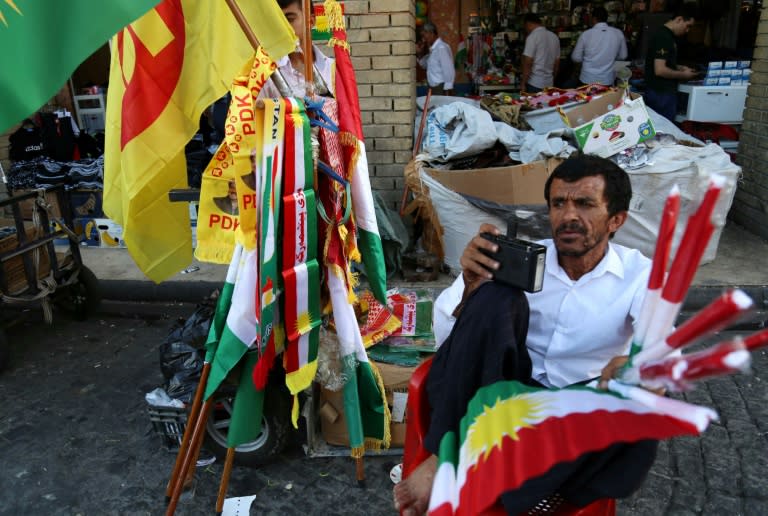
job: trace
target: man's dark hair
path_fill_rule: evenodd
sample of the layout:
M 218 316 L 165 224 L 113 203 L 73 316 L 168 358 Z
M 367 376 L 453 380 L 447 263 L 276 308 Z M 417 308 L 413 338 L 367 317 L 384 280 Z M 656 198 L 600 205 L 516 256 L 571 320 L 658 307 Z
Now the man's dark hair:
M 278 6 L 282 9 L 284 9 L 294 4 L 298 4 L 299 9 L 303 9 L 303 1 L 301 0 L 277 0 Z
M 541 20 L 536 13 L 526 13 L 523 19 L 524 23 L 528 23 L 541 24 Z
M 567 159 L 557 166 L 546 181 L 544 194 L 548 205 L 550 201 L 550 189 L 552 181 L 556 178 L 569 183 L 575 182 L 585 177 L 602 176 L 605 182 L 604 197 L 608 204 L 608 211 L 611 216 L 623 211 L 628 211 L 632 193 L 631 183 L 628 175 L 623 169 L 610 160 L 591 155 L 580 154 Z
M 684 21 L 687 21 L 691 19 L 699 19 L 699 12 L 696 4 L 690 3 L 680 3 L 677 8 L 673 10 L 672 20 L 679 16 L 683 18 Z
M 608 16 L 607 10 L 603 6 L 598 6 L 593 9 L 592 14 L 593 18 L 599 22 L 607 22 Z
M 436 25 L 433 23 L 428 21 L 423 24 L 422 29 L 421 29 L 423 34 L 423 32 L 428 32 L 437 35 L 438 33 Z

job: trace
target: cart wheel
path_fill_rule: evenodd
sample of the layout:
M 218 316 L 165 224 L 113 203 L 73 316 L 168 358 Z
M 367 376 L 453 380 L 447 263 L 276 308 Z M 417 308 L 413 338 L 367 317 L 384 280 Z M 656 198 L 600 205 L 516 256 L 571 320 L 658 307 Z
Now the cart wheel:
M 292 400 L 286 391 L 268 386 L 265 396 L 261 432 L 254 441 L 236 447 L 234 463 L 238 465 L 254 467 L 266 464 L 284 449 L 288 441 L 291 431 L 290 412 Z M 226 455 L 227 447 L 227 432 L 229 427 L 234 398 L 234 394 L 223 394 L 221 398 L 216 399 L 207 422 L 205 438 L 206 448 L 215 454 L 218 460 L 223 461 Z
M 70 313 L 77 320 L 84 320 L 97 311 L 101 301 L 101 297 L 99 283 L 98 279 L 92 271 L 82 264 L 79 269 L 77 281 L 63 289 L 62 294 L 58 299 L 58 304 L 61 308 Z

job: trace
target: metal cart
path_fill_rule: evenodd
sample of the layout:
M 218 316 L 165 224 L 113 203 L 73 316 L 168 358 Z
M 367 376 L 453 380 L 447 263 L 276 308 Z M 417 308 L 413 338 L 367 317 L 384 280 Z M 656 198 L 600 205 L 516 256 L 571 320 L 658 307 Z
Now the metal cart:
M 68 193 L 62 185 L 13 196 L 0 202 L 0 213 L 10 213 L 12 217 L 3 219 L 0 225 L 0 324 L 0 370 L 4 366 L 7 350 L 2 349 L 6 342 L 4 331 L 6 323 L 12 320 L 10 306 L 41 306 L 47 323 L 52 322 L 52 308 L 54 304 L 77 319 L 82 320 L 97 309 L 100 302 L 99 283 L 93 272 L 83 265 L 79 247 L 79 237 L 72 231 L 73 223 Z M 57 252 L 55 244 L 63 243 L 63 252 Z

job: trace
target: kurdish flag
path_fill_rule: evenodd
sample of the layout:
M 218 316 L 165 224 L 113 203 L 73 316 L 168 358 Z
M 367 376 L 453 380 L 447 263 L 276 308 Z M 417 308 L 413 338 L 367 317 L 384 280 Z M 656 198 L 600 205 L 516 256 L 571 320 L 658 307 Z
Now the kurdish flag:
M 255 440 L 261 430 L 264 391 L 257 391 L 250 379 L 252 370 L 258 360 L 258 353 L 252 349 L 256 340 L 258 324 L 255 313 L 256 269 L 258 254 L 257 250 L 245 251 L 241 244 L 236 244 L 228 271 L 226 281 L 219 298 L 216 311 L 206 344 L 206 362 L 211 363 L 211 371 L 204 396 L 207 400 L 217 389 L 233 368 L 241 363 L 240 378 L 233 405 L 227 437 L 229 446 L 234 447 Z
M 225 307 L 220 299 L 209 336 L 208 350 L 206 360 L 211 363 L 211 370 L 204 397 L 208 400 L 228 374 L 241 360 L 247 351 L 253 348 L 256 342 L 258 323 L 255 308 L 255 297 L 257 289 L 258 250 L 245 251 L 237 244 L 227 278 L 227 283 L 231 281 L 233 268 L 236 261 L 236 280 L 232 288 L 225 284 L 223 291 L 232 290 L 230 307 Z M 226 313 L 226 322 L 222 330 L 217 330 L 224 313 Z M 218 333 L 218 344 L 212 343 L 214 330 Z
M 380 303 L 386 306 L 386 270 L 382 244 L 378 228 L 368 172 L 368 166 L 363 135 L 357 85 L 345 29 L 342 8 L 336 0 L 325 0 L 324 8 L 333 35 L 328 44 L 333 47 L 335 60 L 335 96 L 338 104 L 339 136 L 343 151 L 346 176 L 350 183 L 354 218 L 359 240 L 358 246 L 372 292 Z
M 152 280 L 160 282 L 186 266 L 192 259 L 191 235 L 186 207 L 168 200 L 168 190 L 187 187 L 184 147 L 198 129 L 200 115 L 204 109 L 227 92 L 232 80 L 255 52 L 224 1 L 165 0 L 117 35 L 113 40 L 106 126 L 104 196 L 104 211 L 123 227 L 128 250 L 140 269 Z M 241 2 L 243 12 L 270 56 L 279 59 L 294 49 L 296 36 L 274 0 L 255 2 Z M 80 19 L 78 27 L 87 25 Z
M 574 461 L 586 453 L 602 450 L 616 443 L 630 443 L 650 439 L 660 440 L 682 435 L 699 435 L 717 415 L 710 409 L 655 395 L 638 388 L 622 388 L 622 395 L 584 387 L 560 389 L 539 389 L 527 387 L 514 381 L 496 383 L 480 389 L 469 405 L 460 427 L 460 442 L 452 448 L 450 440 L 456 438 L 449 434 L 444 435 L 440 451 L 440 467 L 434 483 L 430 503 L 430 514 L 481 514 L 492 508 L 502 493 L 523 488 L 525 482 L 545 474 L 557 464 Z M 441 471 L 442 467 L 449 468 L 456 450 L 458 455 L 455 477 Z
M 3 50 L 2 65 L 3 72 L 0 76 L 0 89 L 3 93 L 3 101 L 0 105 L 0 134 L 41 107 L 59 90 L 79 64 L 97 49 L 106 43 L 118 31 L 154 7 L 160 0 L 76 0 L 47 2 L 31 0 L 0 0 L 0 46 Z

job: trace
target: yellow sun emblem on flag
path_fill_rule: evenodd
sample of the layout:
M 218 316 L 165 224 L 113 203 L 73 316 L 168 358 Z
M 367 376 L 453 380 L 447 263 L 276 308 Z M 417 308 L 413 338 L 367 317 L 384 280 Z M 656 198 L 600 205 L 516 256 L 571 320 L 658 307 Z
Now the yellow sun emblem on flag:
M 502 439 L 506 434 L 515 440 L 519 440 L 518 431 L 523 428 L 531 428 L 541 416 L 543 405 L 525 394 L 502 400 L 498 398 L 492 406 L 485 406 L 483 412 L 477 416 L 468 431 L 466 440 L 470 463 L 475 464 L 482 452 L 486 459 L 495 447 L 501 447 Z
M 24 15 L 22 13 L 12 0 L 4 0 L 4 2 L 20 15 Z M 0 22 L 1 22 L 7 27 L 8 27 L 8 23 L 2 10 L 0 8 Z
M 303 335 L 312 329 L 312 316 L 310 312 L 306 312 L 298 314 L 296 322 L 296 332 Z

